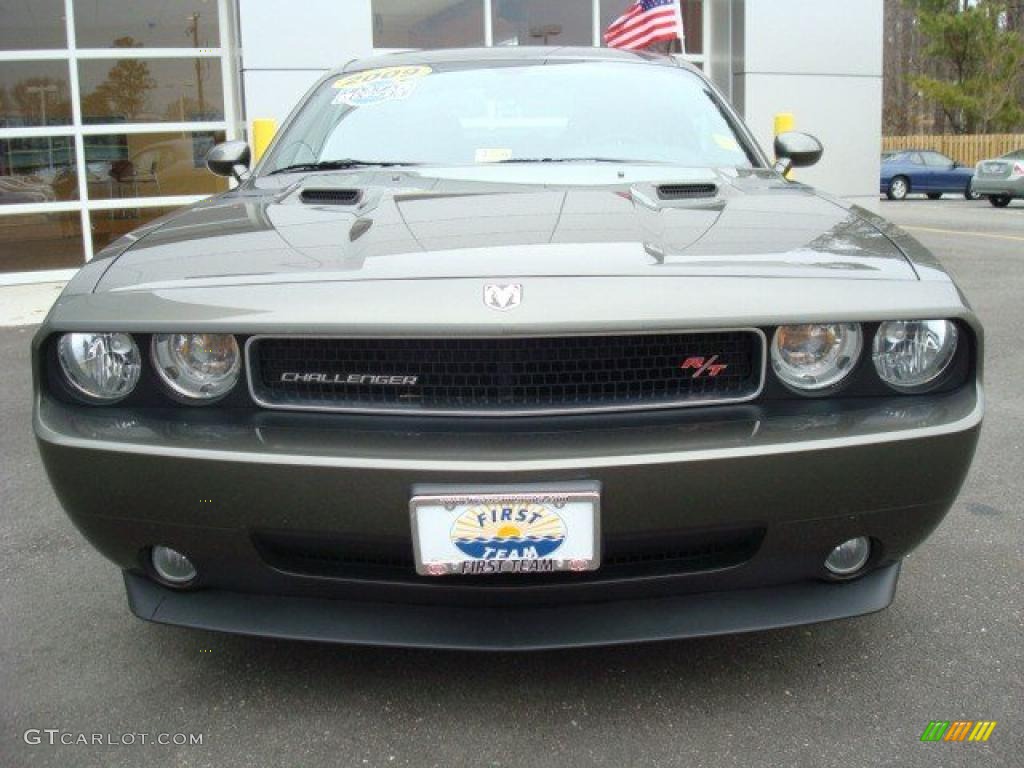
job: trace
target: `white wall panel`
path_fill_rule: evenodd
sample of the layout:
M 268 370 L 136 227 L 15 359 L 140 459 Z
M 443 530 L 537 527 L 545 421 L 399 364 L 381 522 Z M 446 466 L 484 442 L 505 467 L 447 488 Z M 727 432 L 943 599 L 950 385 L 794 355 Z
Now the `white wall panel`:
M 825 156 L 817 167 L 796 171 L 799 178 L 826 191 L 877 207 L 882 98 L 883 0 L 771 0 L 731 0 L 733 99 L 763 146 L 771 151 L 775 113 L 793 112 L 797 129 L 816 135 L 825 144 Z
M 243 69 L 331 69 L 357 57 L 368 56 L 372 51 L 372 20 L 369 0 L 254 0 L 239 0 Z
M 883 0 L 748 0 L 744 3 L 746 12 L 743 71 L 815 74 L 850 74 L 882 77 Z
M 280 124 L 310 87 L 325 73 L 321 70 L 258 70 L 243 72 L 245 103 L 245 113 L 247 121 L 259 118 L 274 118 Z
M 794 170 L 797 178 L 831 193 L 846 197 L 878 197 L 878 187 L 882 82 L 880 78 L 808 75 L 749 74 L 745 76 L 745 110 L 750 127 L 761 144 L 770 154 L 773 141 L 773 118 L 777 112 L 793 112 L 797 129 L 816 135 L 825 147 L 824 157 L 815 167 Z

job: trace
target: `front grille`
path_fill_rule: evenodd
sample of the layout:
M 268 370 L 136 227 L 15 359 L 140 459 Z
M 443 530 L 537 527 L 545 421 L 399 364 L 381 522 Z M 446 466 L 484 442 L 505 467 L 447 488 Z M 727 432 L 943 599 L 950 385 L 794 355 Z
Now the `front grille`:
M 761 388 L 764 365 L 763 334 L 753 329 L 706 332 L 587 336 L 429 339 L 283 337 L 253 337 L 246 346 L 252 396 L 261 405 L 270 408 L 466 415 L 527 415 L 533 413 L 605 411 L 736 402 L 754 398 Z
M 275 569 L 290 573 L 328 578 L 427 584 L 449 587 L 496 587 L 511 585 L 527 588 L 544 584 L 575 583 L 697 573 L 734 567 L 750 560 L 758 551 L 765 533 L 765 528 L 747 527 L 724 530 L 696 530 L 662 531 L 653 535 L 609 536 L 604 539 L 601 566 L 595 571 L 497 575 L 437 578 L 417 575 L 408 537 L 339 536 L 335 534 L 260 530 L 253 533 L 253 541 L 262 559 Z

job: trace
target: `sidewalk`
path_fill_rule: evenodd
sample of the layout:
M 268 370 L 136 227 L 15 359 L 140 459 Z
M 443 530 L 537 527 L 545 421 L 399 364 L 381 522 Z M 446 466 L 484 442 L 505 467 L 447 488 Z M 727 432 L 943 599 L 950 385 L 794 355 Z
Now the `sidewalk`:
M 64 282 L 6 286 L 0 286 L 0 327 L 19 326 L 37 324 L 41 322 L 64 286 Z

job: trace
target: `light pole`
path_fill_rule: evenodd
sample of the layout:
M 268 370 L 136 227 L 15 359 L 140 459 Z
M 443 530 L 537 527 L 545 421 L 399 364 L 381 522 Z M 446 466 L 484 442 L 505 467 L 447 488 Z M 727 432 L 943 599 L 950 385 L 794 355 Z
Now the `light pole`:
M 179 104 L 180 120 L 182 123 L 186 122 L 185 107 L 185 90 L 193 85 L 193 83 L 189 81 L 181 81 L 182 89 L 179 95 Z
M 172 81 L 164 86 L 173 92 L 177 90 L 177 94 L 172 103 L 176 103 L 178 108 L 179 122 L 184 123 L 187 121 L 186 114 L 185 103 L 187 89 L 193 87 L 196 83 L 186 80 L 180 81 Z
M 49 85 L 31 86 L 26 86 L 26 92 L 32 94 L 38 94 L 40 99 L 41 115 L 42 126 L 47 127 L 46 101 L 47 95 L 58 93 L 58 87 L 53 84 Z M 47 135 L 49 169 L 54 170 L 52 137 Z
M 196 81 L 198 108 L 200 115 L 200 119 L 206 119 L 202 116 L 205 112 L 205 108 L 203 88 L 202 59 L 198 57 L 195 60 Z M 186 36 L 191 35 L 194 48 L 199 49 L 199 27 L 200 13 L 196 11 L 185 18 L 189 25 L 186 31 Z

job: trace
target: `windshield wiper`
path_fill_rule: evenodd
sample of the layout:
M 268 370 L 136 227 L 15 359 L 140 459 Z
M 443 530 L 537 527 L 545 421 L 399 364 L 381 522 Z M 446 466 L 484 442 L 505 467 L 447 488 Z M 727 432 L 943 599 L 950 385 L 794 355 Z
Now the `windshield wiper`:
M 269 172 L 268 175 L 292 172 L 332 170 L 341 170 L 362 167 L 389 167 L 418 165 L 417 163 L 390 161 L 367 161 L 349 158 L 294 164 L 282 167 Z
M 563 163 L 580 162 L 603 163 L 628 164 L 649 164 L 655 161 L 619 158 L 597 157 L 545 157 L 541 158 L 513 158 L 497 161 L 499 163 Z

